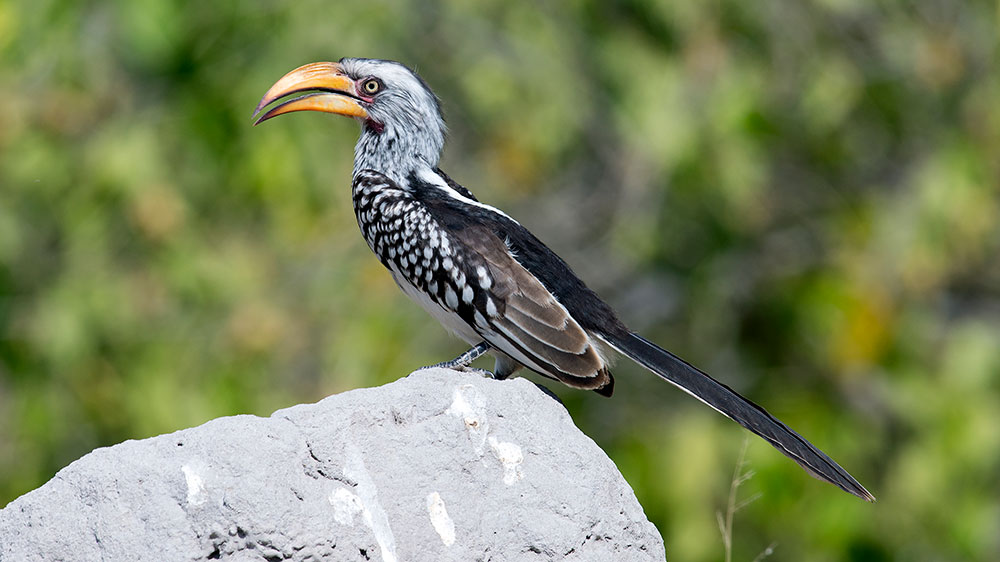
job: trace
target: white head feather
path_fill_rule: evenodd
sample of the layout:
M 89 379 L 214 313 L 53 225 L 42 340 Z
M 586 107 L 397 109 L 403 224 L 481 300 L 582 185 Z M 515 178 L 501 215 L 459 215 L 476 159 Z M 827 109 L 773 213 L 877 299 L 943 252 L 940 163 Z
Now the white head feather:
M 437 167 L 444 144 L 446 128 L 441 114 L 439 100 L 420 77 L 403 65 L 393 61 L 371 59 L 345 58 L 339 61 L 347 74 L 355 79 L 378 78 L 385 86 L 375 97 L 370 106 L 366 106 L 370 123 L 363 124 L 360 138 L 355 148 L 354 175 L 363 170 L 373 170 L 388 176 L 402 186 L 408 173 Z

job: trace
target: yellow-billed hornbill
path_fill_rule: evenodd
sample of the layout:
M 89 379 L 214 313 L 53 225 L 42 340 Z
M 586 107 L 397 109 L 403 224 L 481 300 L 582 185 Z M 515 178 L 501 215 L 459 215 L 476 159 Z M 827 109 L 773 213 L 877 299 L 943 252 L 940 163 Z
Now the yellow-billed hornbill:
M 440 366 L 463 368 L 487 351 L 497 358 L 492 376 L 503 380 L 523 366 L 575 388 L 590 389 L 609 397 L 614 387 L 608 361 L 616 350 L 752 431 L 814 475 L 870 502 L 875 498 L 832 459 L 761 408 L 693 366 L 628 329 L 611 309 L 573 273 L 569 266 L 525 228 L 503 212 L 482 202 L 437 167 L 446 137 L 438 98 L 417 74 L 395 61 L 346 58 L 339 61 L 308 64 L 285 75 L 265 93 L 254 115 L 273 102 L 293 94 L 305 94 L 269 109 L 256 123 L 294 111 L 318 111 L 354 117 L 362 126 L 355 152 L 352 188 L 354 210 L 365 240 L 402 289 L 448 329 L 474 347 L 461 356 Z

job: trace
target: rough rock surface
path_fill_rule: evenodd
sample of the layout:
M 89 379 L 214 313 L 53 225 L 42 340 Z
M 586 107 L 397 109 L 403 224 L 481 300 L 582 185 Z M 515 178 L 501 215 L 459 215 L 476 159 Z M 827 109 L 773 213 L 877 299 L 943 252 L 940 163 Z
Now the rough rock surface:
M 622 561 L 664 560 L 663 542 L 613 463 L 594 442 L 577 430 L 563 406 L 525 379 L 494 381 L 472 374 L 429 368 L 382 387 L 345 392 L 317 403 L 280 410 L 268 418 L 245 415 L 217 419 L 195 428 L 93 451 L 58 473 L 51 481 L 0 509 L 0 562 L 229 560 L 234 561 L 517 561 L 521 560 Z

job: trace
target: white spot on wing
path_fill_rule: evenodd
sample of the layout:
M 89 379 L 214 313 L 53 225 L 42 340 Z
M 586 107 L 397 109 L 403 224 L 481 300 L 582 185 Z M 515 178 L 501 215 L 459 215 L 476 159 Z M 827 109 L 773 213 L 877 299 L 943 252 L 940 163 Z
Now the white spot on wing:
M 489 289 L 492 284 L 490 279 L 484 266 L 477 266 L 476 270 L 479 281 L 480 286 L 484 289 Z
M 390 263 L 390 269 L 394 279 L 406 295 L 432 315 L 443 326 L 450 332 L 456 335 L 471 345 L 482 341 L 482 337 L 454 311 L 447 308 L 438 302 L 438 281 L 432 281 L 428 288 L 434 296 L 433 298 L 427 293 L 417 288 L 407 281 L 407 277 L 401 272 L 395 264 Z
M 487 328 L 488 324 L 485 318 L 477 309 L 474 313 L 474 320 L 477 325 L 481 328 Z

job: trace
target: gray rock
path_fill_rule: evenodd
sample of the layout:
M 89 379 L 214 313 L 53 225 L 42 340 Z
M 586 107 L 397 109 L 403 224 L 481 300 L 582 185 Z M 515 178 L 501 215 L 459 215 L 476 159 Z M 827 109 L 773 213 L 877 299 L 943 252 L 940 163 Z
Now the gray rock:
M 267 419 L 245 415 L 217 419 L 195 428 L 96 450 L 61 470 L 51 481 L 0 509 L 0 558 L 1 562 L 226 560 L 233 561 L 364 561 L 665 560 L 663 542 L 610 458 L 574 426 L 564 407 L 526 380 L 494 381 L 472 374 L 430 368 L 379 388 L 355 390 L 277 412 Z

